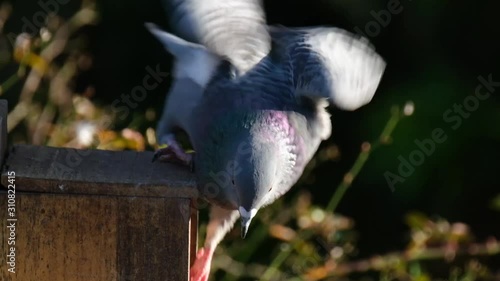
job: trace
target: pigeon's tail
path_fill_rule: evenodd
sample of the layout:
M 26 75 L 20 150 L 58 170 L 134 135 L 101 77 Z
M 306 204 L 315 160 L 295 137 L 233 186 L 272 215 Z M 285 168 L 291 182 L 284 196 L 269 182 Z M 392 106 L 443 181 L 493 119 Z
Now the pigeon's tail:
M 167 51 L 173 55 L 176 59 L 174 74 L 176 78 L 188 78 L 197 84 L 201 87 L 205 87 L 215 72 L 220 62 L 220 58 L 210 52 L 204 46 L 186 41 L 176 36 L 161 30 L 154 24 L 150 23 L 146 23 L 145 26 L 163 45 Z
M 286 41 L 288 55 L 296 89 L 296 94 L 316 98 L 329 98 L 338 107 L 345 110 L 354 110 L 370 102 L 378 86 L 384 71 L 386 63 L 375 51 L 367 39 L 358 37 L 338 28 L 312 28 L 292 29 L 274 28 L 273 37 Z

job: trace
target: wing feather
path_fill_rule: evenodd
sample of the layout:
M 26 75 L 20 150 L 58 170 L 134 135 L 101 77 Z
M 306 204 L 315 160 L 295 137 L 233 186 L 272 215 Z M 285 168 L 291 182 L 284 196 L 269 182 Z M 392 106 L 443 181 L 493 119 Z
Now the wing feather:
M 384 71 L 386 63 L 365 38 L 360 38 L 344 30 L 336 28 L 311 28 L 291 29 L 278 27 L 272 29 L 273 39 L 276 45 L 284 44 L 289 62 L 289 72 L 293 79 L 296 94 L 313 98 L 330 98 L 335 105 L 344 110 L 354 110 L 370 102 L 375 93 Z
M 178 34 L 203 45 L 216 54 L 227 59 L 238 69 L 240 73 L 244 73 L 260 62 L 269 52 L 271 47 L 270 37 L 266 24 L 265 14 L 260 0 L 167 0 L 169 13 L 174 30 Z

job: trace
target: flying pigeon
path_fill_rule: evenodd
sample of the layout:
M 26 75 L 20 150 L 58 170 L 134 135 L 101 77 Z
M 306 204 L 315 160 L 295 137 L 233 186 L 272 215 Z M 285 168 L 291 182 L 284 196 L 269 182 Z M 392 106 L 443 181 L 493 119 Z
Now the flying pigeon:
M 172 28 L 178 36 L 163 31 L 149 22 L 145 25 L 175 58 L 173 83 L 157 128 L 158 142 L 169 146 L 157 151 L 154 159 L 179 162 L 192 167 L 197 178 L 198 189 L 202 197 L 212 203 L 204 246 L 198 251 L 195 263 L 191 269 L 191 281 L 208 281 L 213 251 L 240 216 L 241 234 L 244 238 L 251 222 L 260 208 L 270 204 L 284 194 L 294 185 L 317 150 L 320 143 L 331 135 L 331 119 L 325 108 L 329 102 L 342 109 L 354 110 L 368 103 L 375 93 L 385 68 L 385 62 L 374 50 L 367 40 L 337 28 L 322 27 L 308 28 L 291 28 L 267 25 L 261 0 L 166 0 L 167 10 Z M 188 136 L 196 153 L 186 154 L 175 138 L 176 130 L 183 130 Z

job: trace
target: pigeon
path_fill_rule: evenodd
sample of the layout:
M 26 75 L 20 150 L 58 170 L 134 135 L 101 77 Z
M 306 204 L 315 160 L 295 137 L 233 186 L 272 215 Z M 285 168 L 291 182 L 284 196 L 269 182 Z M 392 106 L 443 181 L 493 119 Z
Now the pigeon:
M 368 40 L 338 28 L 328 27 L 289 28 L 282 26 L 268 26 L 261 1 L 257 0 L 165 0 L 172 30 L 176 35 L 164 31 L 152 23 L 145 23 L 146 27 L 175 59 L 173 70 L 173 82 L 157 127 L 158 142 L 167 146 L 156 151 L 154 159 L 177 162 L 191 167 L 196 176 L 199 195 L 212 203 L 204 246 L 198 250 L 195 261 L 190 271 L 190 281 L 208 281 L 212 257 L 217 246 L 240 217 L 241 237 L 245 238 L 251 222 L 259 210 L 284 195 L 298 180 L 307 164 L 315 154 L 321 142 L 331 136 L 331 120 L 326 108 L 330 103 L 343 110 L 354 110 L 370 102 L 381 80 L 386 64 Z M 176 139 L 176 133 L 180 130 L 186 133 L 195 153 L 186 153 Z

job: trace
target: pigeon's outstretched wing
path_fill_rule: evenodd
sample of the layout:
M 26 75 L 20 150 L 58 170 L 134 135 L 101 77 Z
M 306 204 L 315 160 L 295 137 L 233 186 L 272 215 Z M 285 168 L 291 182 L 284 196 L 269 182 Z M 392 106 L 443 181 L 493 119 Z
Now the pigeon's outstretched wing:
M 271 42 L 265 20 L 265 16 L 260 0 L 163 0 L 173 30 L 179 37 L 160 30 L 153 24 L 145 24 L 149 30 L 175 58 L 174 80 L 161 118 L 157 128 L 159 143 L 165 143 L 165 139 L 171 138 L 172 133 L 176 127 L 185 130 L 189 135 L 192 128 L 189 128 L 192 110 L 199 102 L 202 96 L 206 85 L 216 73 L 217 66 L 224 60 L 228 60 L 235 68 L 239 74 L 243 74 L 257 64 L 269 53 Z
M 385 62 L 374 50 L 367 40 L 336 28 L 302 28 L 294 29 L 267 26 L 261 0 L 165 0 L 172 27 L 176 33 L 188 40 L 201 44 L 220 58 L 227 58 L 241 75 L 260 63 L 270 52 L 273 45 L 273 52 L 279 52 L 278 56 L 286 61 L 297 95 L 307 96 L 313 98 L 328 98 L 341 109 L 353 110 L 368 103 L 372 98 L 377 88 L 385 68 Z M 209 77 L 214 72 L 207 72 Z
M 229 60 L 237 69 L 240 73 L 244 73 L 258 63 L 270 52 L 271 42 L 261 0 L 164 0 L 174 32 L 187 40 L 202 44 L 214 53 Z
M 192 129 L 189 125 L 193 117 L 192 112 L 193 108 L 198 105 L 202 97 L 206 85 L 210 80 L 220 62 L 220 58 L 201 45 L 189 42 L 161 30 L 155 25 L 151 23 L 145 23 L 146 28 L 160 41 L 167 51 L 171 53 L 175 58 L 173 75 L 174 77 L 170 91 L 164 106 L 164 110 L 157 126 L 158 143 L 163 144 L 168 143 L 168 140 L 172 138 L 174 131 L 179 128 L 190 134 Z
M 286 53 L 279 56 L 288 61 L 289 72 L 296 89 L 296 94 L 313 98 L 329 98 L 338 107 L 345 110 L 354 110 L 370 102 L 380 82 L 386 64 L 365 38 L 358 37 L 344 30 L 336 28 L 305 28 L 291 29 L 283 27 L 271 27 L 271 34 L 277 51 Z
M 152 23 L 146 23 L 145 26 L 149 31 L 152 34 L 161 42 L 165 49 L 175 57 L 174 75 L 176 79 L 188 78 L 201 87 L 205 87 L 208 82 L 215 71 L 220 62 L 220 58 L 211 52 L 202 45 L 189 42 L 162 30 Z

